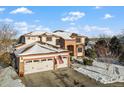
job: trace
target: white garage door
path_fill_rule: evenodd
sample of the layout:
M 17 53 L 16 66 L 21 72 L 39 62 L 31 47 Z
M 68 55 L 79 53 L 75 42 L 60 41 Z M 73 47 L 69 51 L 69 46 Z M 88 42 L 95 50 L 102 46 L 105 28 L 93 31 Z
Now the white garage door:
M 40 60 L 31 60 L 25 61 L 24 70 L 25 70 L 25 74 L 33 73 L 38 72 L 50 70 L 53 70 L 53 60 L 51 59 L 45 60 L 47 59 L 44 59 Z

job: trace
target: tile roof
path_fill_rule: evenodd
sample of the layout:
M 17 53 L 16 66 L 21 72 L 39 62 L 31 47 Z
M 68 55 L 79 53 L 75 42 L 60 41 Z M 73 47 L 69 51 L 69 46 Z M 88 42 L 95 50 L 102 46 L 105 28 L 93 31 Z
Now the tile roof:
M 27 44 L 19 48 L 14 52 L 16 56 L 26 55 L 33 54 L 43 54 L 46 53 L 44 54 L 49 53 L 60 52 L 64 52 L 69 50 L 62 49 L 46 43 L 37 42 L 33 42 L 35 43 Z
M 72 33 L 63 31 L 58 31 L 60 30 L 53 32 L 53 34 L 61 37 L 65 39 L 73 39 L 71 37 Z

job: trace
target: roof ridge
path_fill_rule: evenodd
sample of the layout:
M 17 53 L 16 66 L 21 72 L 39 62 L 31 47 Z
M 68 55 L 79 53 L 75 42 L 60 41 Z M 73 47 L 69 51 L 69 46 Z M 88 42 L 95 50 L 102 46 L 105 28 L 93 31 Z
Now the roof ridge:
M 39 43 L 50 46 L 53 48 L 64 50 L 65 50 L 67 49 L 63 49 L 59 47 L 55 46 L 51 44 L 45 43 L 46 42 L 36 41 Z
M 45 47 L 46 46 L 39 45 L 39 46 L 49 50 L 55 51 L 58 52 L 56 50 Z

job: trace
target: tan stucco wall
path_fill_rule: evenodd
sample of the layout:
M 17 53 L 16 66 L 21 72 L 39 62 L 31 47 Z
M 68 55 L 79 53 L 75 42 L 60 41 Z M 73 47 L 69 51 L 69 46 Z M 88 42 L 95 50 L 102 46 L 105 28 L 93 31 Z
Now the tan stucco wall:
M 82 44 L 85 44 L 85 38 L 83 36 L 81 39 Z
M 57 62 L 57 68 L 60 67 L 58 68 L 64 67 L 68 67 L 70 64 L 70 60 L 69 61 L 68 59 L 70 59 L 69 57 L 69 53 L 68 52 L 66 53 L 61 53 L 55 54 L 43 55 L 39 55 L 25 56 L 19 57 L 19 74 L 20 76 L 24 75 L 25 72 L 23 71 L 25 71 L 24 68 L 25 70 L 24 65 L 26 63 L 23 63 L 27 60 L 32 60 L 39 59 L 39 60 L 43 58 L 54 58 L 54 57 L 59 55 L 66 56 L 67 57 L 67 60 L 68 61 L 64 61 L 64 64 L 58 64 Z M 39 66 L 37 64 L 33 64 L 33 66 Z M 60 65 L 60 66 L 59 67 L 59 65 Z M 54 68 L 53 67 L 53 69 L 54 69 Z
M 56 39 L 60 39 L 54 36 L 52 36 L 52 41 L 48 41 L 46 40 L 47 36 L 42 36 L 42 41 L 49 44 L 57 46 L 56 43 Z M 58 45 L 58 47 L 59 47 L 59 46 Z
M 76 41 L 74 40 L 65 40 L 64 46 L 65 44 L 65 48 L 66 50 L 68 45 L 73 45 L 74 47 L 74 56 L 77 57 L 77 52 L 76 45 Z
M 25 43 L 28 44 L 33 42 L 40 41 L 40 39 L 37 35 L 36 37 L 30 37 L 30 39 L 27 38 L 29 37 L 25 37 Z
M 42 41 L 42 42 L 46 42 L 46 37 L 44 36 L 41 37 Z
M 77 56 L 81 57 L 82 55 L 82 58 L 85 54 L 84 51 L 84 45 L 78 45 L 77 48 Z M 82 52 L 78 52 L 78 48 L 82 48 Z

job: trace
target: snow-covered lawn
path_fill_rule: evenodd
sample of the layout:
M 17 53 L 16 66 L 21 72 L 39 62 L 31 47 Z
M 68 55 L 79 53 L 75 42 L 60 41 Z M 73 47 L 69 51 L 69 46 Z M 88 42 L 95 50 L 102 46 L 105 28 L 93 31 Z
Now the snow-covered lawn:
M 26 86 L 22 83 L 17 74 L 12 67 L 8 67 L 4 68 L 0 67 L 0 87 L 22 87 Z
M 124 66 L 123 66 L 112 64 L 105 63 L 99 62 L 94 61 L 93 64 L 93 66 L 87 66 L 81 65 L 77 67 L 74 67 L 75 70 L 94 79 L 97 81 L 101 81 L 100 82 L 105 84 L 109 83 L 120 82 L 124 82 Z

